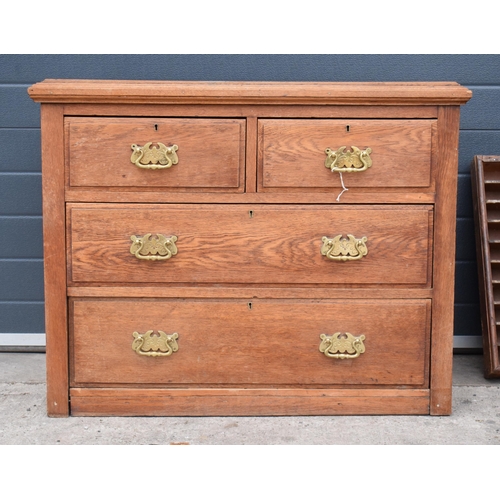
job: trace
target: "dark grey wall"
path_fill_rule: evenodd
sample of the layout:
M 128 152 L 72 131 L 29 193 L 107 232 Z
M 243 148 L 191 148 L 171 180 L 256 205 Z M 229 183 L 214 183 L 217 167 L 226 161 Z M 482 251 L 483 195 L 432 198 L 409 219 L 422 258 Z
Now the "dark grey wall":
M 459 158 L 459 175 L 455 329 L 455 336 L 481 336 L 480 326 L 469 169 L 474 155 L 500 155 L 500 55 L 150 55 L 0 55 L 0 233 L 4 235 L 0 249 L 0 333 L 43 333 L 43 260 L 42 250 L 39 106 L 28 99 L 27 88 L 33 83 L 49 78 L 200 80 L 345 81 L 455 81 L 470 88 L 474 97 L 462 108 Z

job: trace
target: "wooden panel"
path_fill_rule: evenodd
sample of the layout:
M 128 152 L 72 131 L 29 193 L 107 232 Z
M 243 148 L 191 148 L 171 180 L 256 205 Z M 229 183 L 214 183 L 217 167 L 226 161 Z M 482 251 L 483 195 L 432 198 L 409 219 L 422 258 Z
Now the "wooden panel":
M 64 104 L 65 114 L 75 116 L 113 116 L 168 117 L 178 116 L 183 117 L 250 117 L 255 118 L 262 115 L 262 107 L 254 104 L 244 104 L 237 106 L 217 103 L 199 105 L 185 104 L 159 104 L 152 106 L 148 104 L 128 104 L 124 106 L 120 104 L 72 104 Z M 367 106 L 357 105 L 317 105 L 313 104 L 297 106 L 281 105 L 266 106 L 265 111 L 266 118 L 296 118 L 300 117 L 309 118 L 405 118 L 417 119 L 437 117 L 437 106 L 433 105 L 392 106 L 388 105 Z
M 332 204 L 332 192 L 323 192 L 319 189 L 315 192 L 301 192 L 281 191 L 260 193 L 250 192 L 241 193 L 177 192 L 169 192 L 167 200 L 171 203 L 242 203 L 296 204 L 300 203 L 309 204 Z M 145 189 L 140 191 L 121 188 L 110 188 L 103 190 L 92 188 L 71 188 L 66 191 L 66 202 L 79 202 L 114 203 L 126 201 L 130 203 L 142 203 L 146 200 L 151 203 L 163 203 L 166 195 L 160 190 Z M 351 189 L 343 194 L 341 199 L 342 203 L 364 204 L 368 202 L 376 204 L 380 203 L 403 204 L 424 204 L 435 203 L 435 193 L 423 193 L 417 188 L 407 188 L 404 192 L 401 188 L 373 190 L 367 191 L 360 188 L 355 190 Z M 339 187 L 338 192 L 342 191 Z
M 255 193 L 257 189 L 257 162 L 256 153 L 258 140 L 257 133 L 257 119 L 254 117 L 248 117 L 247 120 L 246 154 L 246 172 L 245 181 L 246 187 L 245 189 L 246 193 Z
M 430 285 L 430 254 L 432 247 L 432 206 L 372 206 L 368 208 L 319 206 L 211 205 L 176 206 L 146 205 L 87 205 L 69 204 L 70 233 L 69 248 L 70 267 L 69 280 L 75 283 L 103 282 L 132 284 L 149 282 L 166 283 L 284 283 L 403 284 Z M 150 261 L 138 259 L 130 253 L 131 235 L 142 236 L 148 233 L 177 236 L 178 254 L 166 261 Z M 343 262 L 330 260 L 321 254 L 322 236 L 332 237 L 351 234 L 358 238 L 367 237 L 368 254 L 359 260 Z
M 327 386 L 385 385 L 426 386 L 430 300 L 332 300 L 318 301 L 296 300 L 251 300 L 83 299 L 72 299 L 72 385 L 93 384 L 152 384 L 178 386 L 189 384 L 241 384 L 246 387 L 258 385 L 306 385 Z M 340 331 L 365 336 L 366 351 L 357 358 L 343 360 L 328 358 L 319 351 L 321 333 L 330 335 Z M 179 350 L 168 357 L 150 357 L 138 354 L 132 349 L 133 331 L 144 333 L 149 330 L 161 330 L 168 334 L 178 333 Z
M 172 81 L 62 80 L 47 79 L 30 87 L 28 93 L 32 99 L 39 102 L 98 103 L 176 103 L 205 104 L 209 103 L 226 104 L 244 104 L 248 103 L 271 104 L 355 104 L 359 105 L 388 104 L 420 105 L 425 104 L 463 104 L 471 98 L 471 91 L 454 82 L 267 82 L 231 81 L 233 82 Z
M 63 115 L 61 106 L 53 106 L 41 105 L 42 133 L 42 161 L 44 264 L 45 319 L 46 337 L 47 390 L 47 411 L 49 416 L 60 417 L 68 416 L 69 408 L 67 306 L 66 293 L 66 260 L 64 243 L 65 237 L 64 181 Z
M 394 286 L 389 287 L 363 286 L 363 288 L 350 288 L 312 285 L 289 288 L 281 286 L 261 286 L 257 285 L 233 286 L 210 285 L 206 286 L 198 286 L 194 284 L 187 284 L 183 286 L 152 286 L 148 287 L 138 286 L 115 286 L 111 287 L 95 286 L 80 286 L 68 287 L 68 296 L 77 297 L 112 297 L 199 298 L 302 298 L 306 299 L 337 298 L 349 299 L 370 298 L 392 299 L 407 298 L 417 299 L 422 298 L 432 298 L 434 290 L 427 288 L 405 288 Z
M 435 122 L 431 120 L 361 120 L 345 119 L 343 120 L 259 120 L 260 156 L 259 163 L 262 174 L 261 189 L 294 187 L 304 189 L 329 187 L 337 191 L 340 185 L 340 175 L 325 168 L 326 147 L 336 151 L 343 146 L 349 149 L 353 146 L 363 149 L 370 148 L 373 165 L 363 172 L 345 173 L 344 180 L 347 187 L 430 187 L 431 147 L 431 127 Z
M 431 396 L 430 413 L 436 415 L 446 415 L 451 413 L 452 405 L 452 378 L 454 303 L 455 253 L 456 229 L 456 200 L 457 186 L 458 152 L 459 106 L 454 107 L 440 107 L 438 111 L 438 129 L 437 134 L 438 150 L 436 154 L 436 186 L 439 194 L 436 199 L 434 266 L 434 293 L 432 323 L 431 365 Z
M 140 188 L 145 187 L 161 187 L 167 189 L 184 189 L 223 188 L 242 191 L 244 187 L 243 181 L 245 160 L 245 121 L 233 119 L 97 118 L 68 117 L 65 123 L 67 142 L 67 153 L 69 173 L 69 185 L 73 187 L 105 187 L 112 186 Z M 161 142 L 168 146 L 177 145 L 178 164 L 166 169 L 149 170 L 137 167 L 131 162 L 132 144 L 143 146 L 149 142 Z
M 71 389 L 71 414 L 77 416 L 107 415 L 118 416 L 221 416 L 281 415 L 285 416 L 298 415 L 357 415 L 361 414 L 376 415 L 416 415 L 429 413 L 429 395 L 427 390 L 416 389 L 410 390 L 315 390 L 305 389 L 301 390 L 275 389 L 271 391 L 244 389 L 173 390 L 141 389 Z

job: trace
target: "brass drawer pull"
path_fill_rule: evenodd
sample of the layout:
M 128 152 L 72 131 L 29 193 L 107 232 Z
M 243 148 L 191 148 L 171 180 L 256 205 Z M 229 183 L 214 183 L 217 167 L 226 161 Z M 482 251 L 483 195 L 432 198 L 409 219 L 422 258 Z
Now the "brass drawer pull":
M 326 236 L 322 237 L 323 244 L 321 248 L 321 254 L 332 260 L 343 261 L 354 260 L 358 260 L 367 255 L 368 251 L 366 244 L 368 237 L 363 237 L 358 239 L 349 233 L 345 239 L 342 235 L 338 235 L 331 239 Z
M 363 343 L 365 339 L 365 335 L 361 335 L 357 337 L 349 333 L 344 333 L 338 332 L 330 336 L 323 334 L 320 335 L 321 342 L 319 348 L 320 352 L 324 353 L 328 358 L 345 359 L 353 359 L 358 357 L 365 352 L 365 347 Z
M 131 156 L 131 162 L 139 168 L 156 170 L 157 169 L 166 169 L 178 163 L 178 157 L 176 152 L 179 146 L 175 145 L 168 147 L 158 141 L 157 146 L 153 146 L 153 142 L 147 142 L 143 147 L 136 144 L 130 145 L 133 152 Z
M 178 342 L 177 344 L 178 333 L 173 333 L 169 335 L 162 331 L 158 330 L 157 334 L 154 334 L 154 330 L 150 330 L 143 334 L 136 331 L 133 334 L 134 339 L 132 343 L 132 349 L 139 355 L 155 357 L 158 356 L 169 356 L 178 351 Z
M 372 161 L 369 155 L 373 151 L 369 148 L 362 150 L 354 146 L 351 146 L 352 151 L 345 151 L 346 146 L 342 146 L 335 151 L 331 148 L 327 148 L 325 152 L 327 156 L 325 162 L 325 167 L 329 169 L 333 172 L 335 171 L 340 172 L 360 172 L 366 170 L 372 166 Z
M 142 237 L 131 235 L 132 244 L 130 248 L 130 253 L 134 255 L 136 258 L 144 260 L 166 260 L 177 254 L 177 248 L 175 244 L 178 238 L 174 235 L 169 237 L 159 234 L 157 234 L 155 238 L 150 239 L 152 233 L 148 233 Z

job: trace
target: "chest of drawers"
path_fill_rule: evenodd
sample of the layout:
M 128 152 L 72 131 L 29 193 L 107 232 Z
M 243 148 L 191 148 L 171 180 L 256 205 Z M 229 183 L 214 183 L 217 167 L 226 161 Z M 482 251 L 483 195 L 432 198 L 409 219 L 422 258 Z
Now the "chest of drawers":
M 460 105 L 470 100 L 471 92 L 455 83 L 323 83 L 46 80 L 29 88 L 30 97 L 41 104 L 44 246 L 47 350 L 47 402 L 49 415 L 243 415 L 450 414 L 451 398 L 457 154 Z

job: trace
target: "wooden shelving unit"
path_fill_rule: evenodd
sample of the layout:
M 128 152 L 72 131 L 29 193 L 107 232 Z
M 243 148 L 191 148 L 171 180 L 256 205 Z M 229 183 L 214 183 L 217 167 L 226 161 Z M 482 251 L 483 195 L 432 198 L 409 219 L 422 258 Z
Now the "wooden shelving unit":
M 481 315 L 483 338 L 484 364 L 484 373 L 486 378 L 500 378 L 500 343 L 497 331 L 500 321 L 500 156 L 475 156 L 471 171 L 473 201 L 475 224 L 478 270 L 480 290 Z

